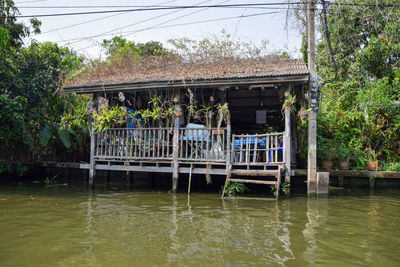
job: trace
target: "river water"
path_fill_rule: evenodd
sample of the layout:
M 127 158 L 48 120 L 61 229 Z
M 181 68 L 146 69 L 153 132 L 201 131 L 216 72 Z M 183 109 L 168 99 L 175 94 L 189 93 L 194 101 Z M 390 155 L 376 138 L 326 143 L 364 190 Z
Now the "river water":
M 81 187 L 61 186 L 46 187 L 42 184 L 24 183 L 24 184 L 0 185 L 0 266 L 263 266 L 269 264 L 273 266 L 313 266 L 317 265 L 334 266 L 400 266 L 400 190 L 388 190 L 371 194 L 367 192 L 341 191 L 326 198 L 308 199 L 303 195 L 284 197 L 277 201 L 243 200 L 221 200 L 218 194 L 191 193 L 190 197 L 186 194 L 169 194 L 165 192 L 140 192 L 116 186 L 89 191 Z

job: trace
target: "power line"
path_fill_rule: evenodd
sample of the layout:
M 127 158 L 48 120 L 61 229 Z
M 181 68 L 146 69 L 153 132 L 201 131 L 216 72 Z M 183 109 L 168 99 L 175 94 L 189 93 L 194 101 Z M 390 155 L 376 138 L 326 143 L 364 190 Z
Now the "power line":
M 82 39 L 77 39 L 79 40 L 71 43 L 69 44 L 72 44 L 89 39 L 105 35 L 112 32 L 130 27 L 145 22 L 161 17 L 165 16 L 182 11 L 183 10 L 174 10 L 174 11 L 147 19 L 121 27 L 117 29 L 108 31 L 103 33 L 87 37 L 86 37 Z M 175 18 L 169 20 L 161 23 L 159 24 L 157 24 L 157 26 L 163 24 L 176 20 L 177 20 L 190 15 L 206 10 L 208 8 L 204 8 L 188 14 Z M 212 1 L 213 0 L 209 0 L 201 2 L 200 3 L 196 5 L 199 5 L 208 2 Z M 231 0 L 220 2 L 223 3 L 230 1 Z M 70 41 L 72 40 L 68 40 L 66 41 Z
M 145 9 L 146 8 L 151 8 L 155 6 L 153 5 L 76 5 L 72 6 L 22 6 L 17 8 L 21 8 L 44 9 L 78 9 L 103 8 L 141 8 Z M 246 5 L 251 6 L 265 6 L 286 5 L 295 5 L 303 3 L 301 2 L 294 2 L 290 3 L 280 2 L 273 2 L 275 3 L 271 3 L 241 4 L 233 4 L 228 6 L 242 6 Z M 187 6 L 169 6 L 157 5 L 157 7 L 164 8 L 174 8 L 189 7 Z
M 84 15 L 100 14 L 109 13 L 133 12 L 152 11 L 168 10 L 177 9 L 188 9 L 211 8 L 236 8 L 240 7 L 241 8 L 262 7 L 266 8 L 266 6 L 270 6 L 270 3 L 258 3 L 256 4 L 238 4 L 222 5 L 218 5 L 188 6 L 182 6 L 160 7 L 145 8 L 127 9 L 112 10 L 94 11 L 81 12 L 63 13 L 42 14 L 32 15 L 17 15 L 11 16 L 16 18 L 49 17 L 63 16 Z M 287 5 L 287 3 L 278 3 L 281 5 Z M 3 18 L 7 16 L 0 16 Z
M 82 9 L 113 8 L 142 8 L 140 9 L 151 8 L 155 5 L 73 5 L 69 6 L 65 5 L 63 6 L 21 6 L 18 8 L 31 9 Z M 355 6 L 378 7 L 396 7 L 400 6 L 399 4 L 385 4 L 379 3 L 375 4 L 361 3 L 341 2 L 337 1 L 324 1 L 325 3 L 330 5 L 335 4 L 346 6 Z M 276 2 L 272 3 L 268 3 L 248 4 L 237 4 L 232 6 L 265 6 L 288 5 L 293 5 L 304 4 L 304 2 Z M 168 6 L 157 5 L 158 7 L 165 8 L 175 8 L 179 6 Z M 39 0 L 35 1 L 19 2 L 21 3 L 38 2 L 46 1 L 44 0 Z M 181 6 L 179 7 L 187 7 L 185 6 Z
M 44 2 L 48 0 L 33 0 L 31 1 L 16 2 L 15 4 L 20 4 L 29 3 Z
M 130 12 L 124 12 L 126 13 L 115 14 L 99 18 L 86 21 L 65 26 L 60 28 L 54 29 L 38 34 L 36 35 L 45 34 L 56 31 L 65 29 L 70 28 L 77 26 L 83 25 L 84 24 L 93 22 L 98 21 L 112 17 L 118 16 L 129 13 Z M 164 4 L 178 1 L 180 0 L 172 0 L 170 1 L 163 2 L 157 5 L 154 5 L 154 7 L 160 6 Z
M 239 19 L 258 16 L 274 14 L 280 13 L 283 11 L 271 11 L 273 12 L 268 12 L 258 13 L 246 15 L 227 17 L 221 18 L 197 21 L 185 23 L 174 24 L 162 26 L 152 27 L 147 28 L 139 30 L 127 32 L 123 33 L 126 34 L 123 36 L 127 36 L 135 33 L 144 31 L 148 30 L 157 29 L 167 28 L 181 26 L 197 24 L 212 22 L 218 21 L 235 19 Z M 77 50 L 77 51 L 84 50 L 95 46 L 97 45 L 90 45 L 92 46 L 85 47 Z

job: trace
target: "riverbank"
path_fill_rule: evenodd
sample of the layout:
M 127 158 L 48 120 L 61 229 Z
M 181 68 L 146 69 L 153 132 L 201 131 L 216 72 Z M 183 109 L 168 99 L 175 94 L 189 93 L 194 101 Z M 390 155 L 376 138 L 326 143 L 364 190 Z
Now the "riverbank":
M 330 186 L 337 187 L 351 187 L 368 188 L 373 190 L 377 187 L 388 188 L 400 188 L 400 171 L 377 171 L 355 170 L 323 170 L 330 173 Z M 28 167 L 28 172 L 25 174 L 30 177 L 47 177 L 54 180 L 58 179 L 67 183 L 73 178 L 74 182 L 87 184 L 89 168 L 89 163 L 83 163 L 55 162 L 50 161 L 34 162 L 12 162 L 0 161 L 0 164 L 10 164 L 15 166 L 21 164 Z M 170 188 L 171 178 L 169 174 L 116 171 L 104 171 L 98 170 L 95 179 L 95 183 L 125 183 L 134 186 L 145 186 L 165 189 L 167 192 Z M 193 183 L 194 189 L 207 190 L 207 188 L 219 193 L 220 187 L 224 185 L 225 177 L 216 175 L 213 176 L 214 183 L 211 185 L 207 185 L 203 175 L 194 175 Z M 292 191 L 294 190 L 303 191 L 305 184 L 307 173 L 307 169 L 295 169 L 291 178 Z M 179 183 L 181 190 L 186 190 L 188 183 L 188 178 L 184 174 Z M 18 175 L 14 174 L 15 178 Z

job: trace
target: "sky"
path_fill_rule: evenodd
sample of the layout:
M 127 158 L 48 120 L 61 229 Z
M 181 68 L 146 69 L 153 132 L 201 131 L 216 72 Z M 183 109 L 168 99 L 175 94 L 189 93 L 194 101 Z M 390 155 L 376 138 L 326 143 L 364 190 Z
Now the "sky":
M 198 40 L 213 34 L 219 35 L 223 29 L 237 41 L 250 42 L 259 46 L 263 40 L 267 40 L 268 44 L 262 54 L 277 53 L 286 51 L 295 58 L 300 56 L 301 37 L 299 31 L 290 27 L 286 30 L 286 12 L 283 6 L 274 6 L 274 8 L 280 7 L 280 9 L 242 8 L 209 8 L 132 12 L 46 17 L 39 18 L 42 22 L 41 29 L 42 33 L 37 35 L 31 35 L 29 39 L 24 40 L 27 45 L 33 39 L 41 42 L 48 41 L 55 42 L 63 46 L 68 46 L 79 53 L 91 58 L 105 58 L 100 44 L 104 38 L 109 39 L 116 35 L 132 40 L 137 43 L 152 41 L 158 41 L 169 47 L 168 40 L 183 37 Z M 281 2 L 285 0 L 148 0 L 110 0 L 106 1 L 98 0 L 67 0 L 22 0 L 14 2 L 22 15 L 32 15 L 56 13 L 67 13 L 104 10 L 131 9 L 133 7 L 125 7 L 83 8 L 82 6 L 161 6 L 204 5 Z M 74 8 L 45 8 L 61 6 L 79 6 Z M 261 13 L 268 13 L 250 17 L 239 17 Z M 200 21 L 222 19 L 218 21 L 206 22 Z M 19 19 L 27 23 L 27 18 Z M 230 20 L 224 18 L 236 17 Z

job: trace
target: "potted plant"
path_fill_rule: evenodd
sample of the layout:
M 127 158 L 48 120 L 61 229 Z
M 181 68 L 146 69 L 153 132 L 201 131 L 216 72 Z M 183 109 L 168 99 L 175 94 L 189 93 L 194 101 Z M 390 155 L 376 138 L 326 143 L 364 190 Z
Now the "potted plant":
M 345 144 L 346 143 L 341 143 L 336 145 L 336 156 L 338 160 L 338 166 L 340 170 L 348 170 L 349 168 L 349 163 L 350 159 L 353 155 L 353 150 L 350 146 Z
M 366 148 L 366 155 L 367 163 L 366 165 L 368 170 L 371 171 L 377 171 L 378 169 L 378 155 L 380 154 L 373 149 Z
M 321 143 L 318 146 L 318 153 L 321 157 L 322 158 L 321 165 L 321 169 L 326 170 L 332 169 L 333 167 L 333 161 L 336 156 L 336 149 L 335 147 L 329 139 L 323 139 Z
M 334 155 L 330 153 L 327 152 L 326 157 L 325 155 L 324 160 L 321 161 L 321 169 L 325 170 L 329 170 L 333 168 L 333 161 Z

